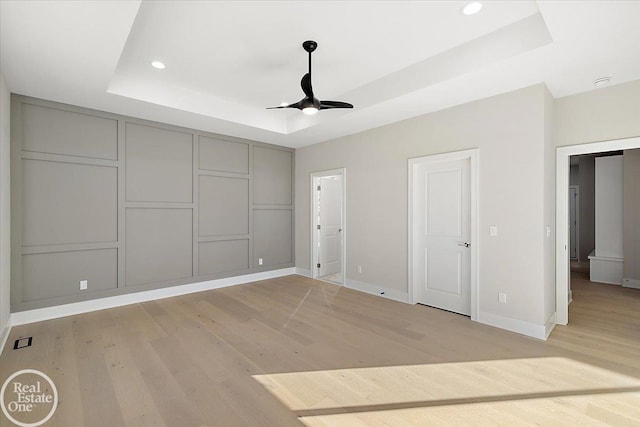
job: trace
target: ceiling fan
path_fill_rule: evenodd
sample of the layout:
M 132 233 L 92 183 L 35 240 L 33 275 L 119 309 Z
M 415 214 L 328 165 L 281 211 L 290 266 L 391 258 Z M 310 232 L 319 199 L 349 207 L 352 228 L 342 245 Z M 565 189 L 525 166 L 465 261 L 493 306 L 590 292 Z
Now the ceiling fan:
M 303 99 L 295 103 L 286 105 L 282 105 L 275 107 L 269 107 L 266 109 L 296 108 L 300 110 L 304 113 L 310 115 L 316 114 L 319 110 L 345 108 L 353 108 L 353 105 L 349 103 L 338 101 L 331 101 L 319 100 L 315 97 L 312 89 L 311 76 L 311 54 L 317 47 L 317 42 L 309 40 L 304 42 L 302 45 L 304 49 L 308 54 L 309 71 L 301 78 L 301 86 L 305 96 Z

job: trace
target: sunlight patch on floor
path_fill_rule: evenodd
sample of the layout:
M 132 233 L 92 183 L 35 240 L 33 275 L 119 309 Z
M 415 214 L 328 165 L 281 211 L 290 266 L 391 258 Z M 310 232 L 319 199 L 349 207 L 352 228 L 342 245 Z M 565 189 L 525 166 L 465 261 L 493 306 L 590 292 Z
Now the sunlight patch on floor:
M 416 408 L 302 417 L 300 419 L 303 424 L 310 427 L 344 427 L 405 426 L 410 427 L 463 425 L 486 426 L 510 426 L 552 425 L 595 426 L 605 425 L 628 426 L 637 426 L 640 418 L 640 392 L 635 392 L 600 395 L 588 395 L 478 403 Z
M 380 367 L 255 375 L 256 379 L 309 426 L 370 425 L 419 425 L 457 422 L 482 424 L 501 419 L 510 425 L 521 423 L 530 424 L 534 419 L 543 423 L 560 418 L 568 422 L 614 422 L 618 424 L 640 419 L 640 380 L 567 358 L 549 357 L 400 366 Z

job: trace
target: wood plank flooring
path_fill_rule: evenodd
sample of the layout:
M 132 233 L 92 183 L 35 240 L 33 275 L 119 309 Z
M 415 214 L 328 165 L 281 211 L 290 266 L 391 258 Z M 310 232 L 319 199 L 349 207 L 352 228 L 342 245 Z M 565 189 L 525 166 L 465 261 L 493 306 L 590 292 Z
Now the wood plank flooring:
M 466 317 L 427 307 L 403 304 L 299 276 L 291 276 L 26 325 L 13 328 L 6 349 L 0 357 L 0 381 L 19 369 L 32 368 L 45 372 L 55 381 L 59 395 L 59 405 L 48 426 L 307 426 L 542 425 L 640 425 L 640 290 L 591 283 L 585 275 L 574 274 L 572 285 L 574 301 L 570 306 L 570 326 L 556 328 L 546 343 L 472 322 Z M 33 336 L 33 347 L 12 351 L 12 342 L 20 336 Z M 11 424 L 0 414 L 0 425 Z

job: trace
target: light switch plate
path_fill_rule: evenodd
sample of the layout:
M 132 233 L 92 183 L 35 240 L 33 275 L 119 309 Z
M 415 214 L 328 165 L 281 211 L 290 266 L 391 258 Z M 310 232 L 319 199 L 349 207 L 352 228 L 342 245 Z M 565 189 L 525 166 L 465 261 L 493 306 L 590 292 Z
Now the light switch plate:
M 498 227 L 494 225 L 490 226 L 490 230 L 489 230 L 491 238 L 492 237 L 494 237 L 498 235 Z

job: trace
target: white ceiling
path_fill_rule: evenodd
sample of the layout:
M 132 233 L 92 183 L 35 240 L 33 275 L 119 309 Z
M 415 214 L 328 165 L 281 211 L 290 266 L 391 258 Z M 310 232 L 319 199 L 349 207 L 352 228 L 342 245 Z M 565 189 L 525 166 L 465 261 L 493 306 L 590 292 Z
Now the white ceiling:
M 400 1 L 192 1 L 1 1 L 0 6 L 0 68 L 12 92 L 189 127 L 293 147 L 304 146 L 493 95 L 544 82 L 555 98 L 594 89 L 593 79 L 610 75 L 613 84 L 640 78 L 640 1 L 485 1 L 481 12 L 471 17 L 459 13 L 467 2 L 451 1 L 404 2 Z M 265 110 L 269 106 L 301 99 L 300 79 L 307 69 L 307 55 L 300 45 L 310 38 L 320 44 L 313 56 L 313 86 L 318 98 L 353 102 L 354 110 L 327 110 L 310 117 L 296 110 Z M 149 62 L 158 59 L 166 63 L 166 70 L 153 69 Z

